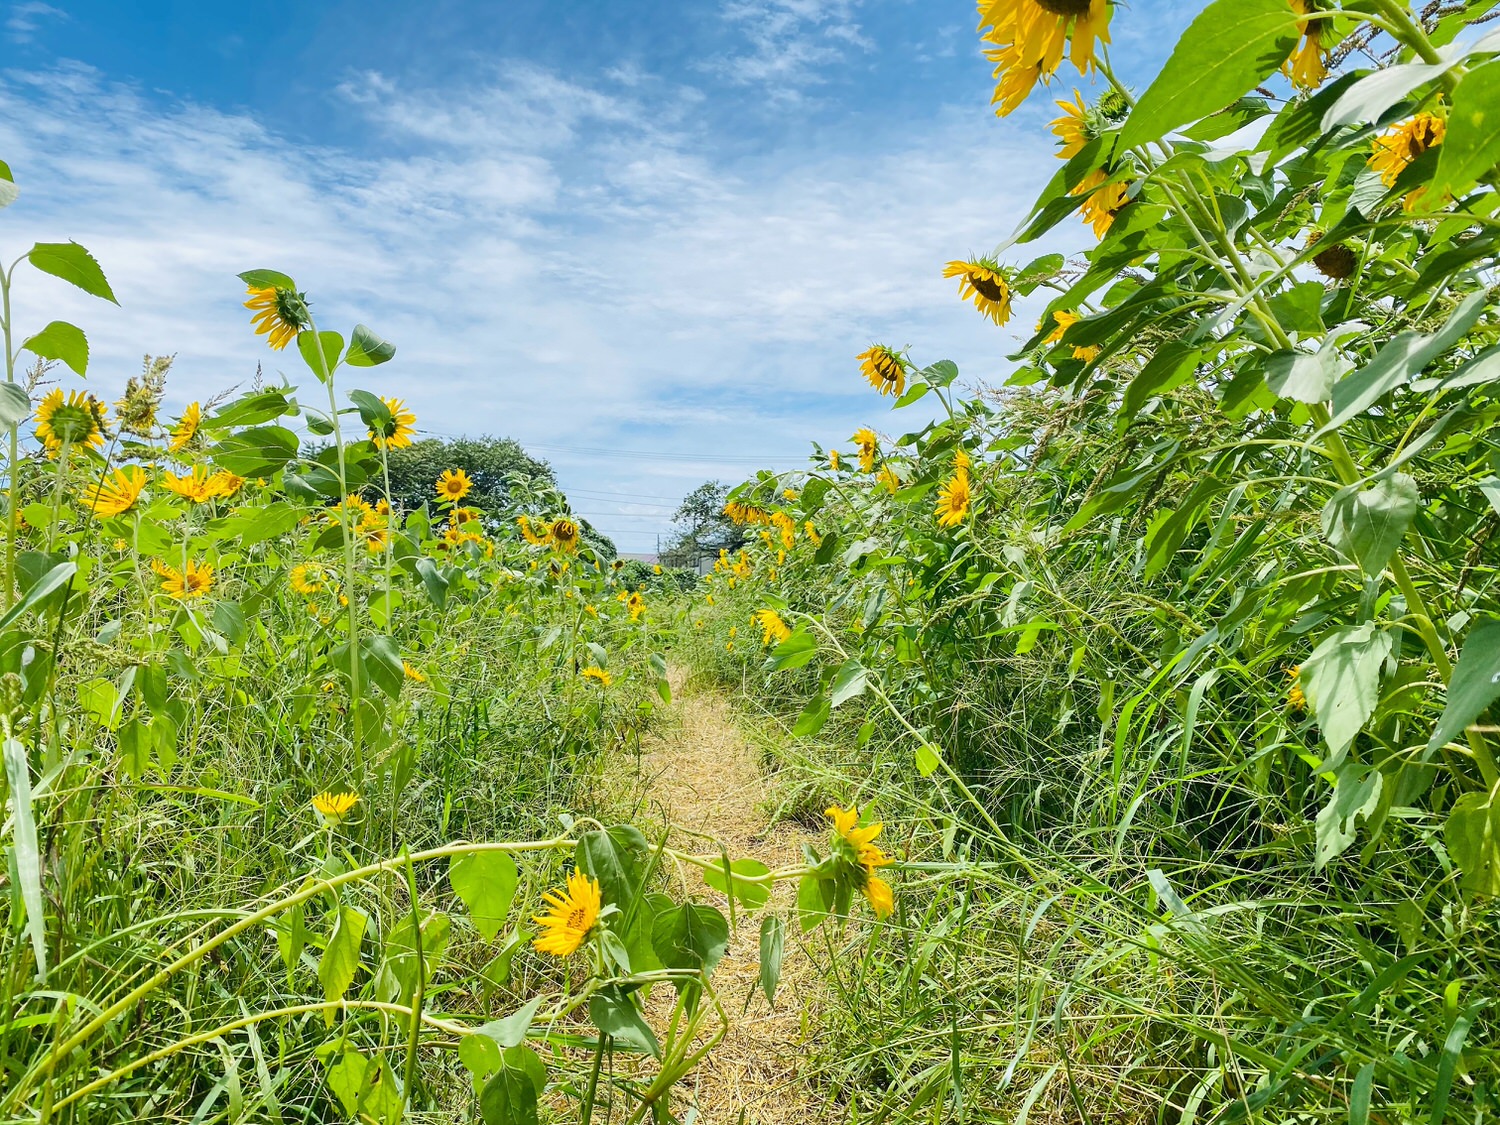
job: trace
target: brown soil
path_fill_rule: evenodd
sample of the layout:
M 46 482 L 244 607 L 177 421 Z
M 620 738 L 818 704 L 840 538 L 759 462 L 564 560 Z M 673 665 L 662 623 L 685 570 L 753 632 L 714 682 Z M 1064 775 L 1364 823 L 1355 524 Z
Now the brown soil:
M 773 1009 L 759 988 L 759 926 L 765 911 L 747 912 L 737 908 L 728 952 L 712 978 L 732 1022 L 724 1040 L 677 1091 L 673 1109 L 680 1117 L 691 1101 L 704 1125 L 811 1125 L 831 1119 L 824 1105 L 805 1087 L 798 1065 L 806 1059 L 804 1014 L 818 1006 L 818 979 L 796 940 L 795 885 L 781 883 L 766 910 L 779 912 L 787 921 L 787 939 L 780 986 Z M 693 684 L 680 670 L 672 671 L 674 723 L 644 743 L 638 774 L 627 764 L 612 780 L 627 783 L 639 800 L 673 827 L 673 846 L 702 853 L 715 849 L 695 832 L 723 843 L 732 859 L 754 858 L 774 869 L 798 864 L 808 833 L 791 824 L 768 824 L 766 782 L 760 768 L 759 754 L 736 727 L 727 703 L 716 691 Z M 724 897 L 706 886 L 695 872 L 687 875 L 690 892 L 729 913 Z M 654 998 L 647 1018 L 666 1015 L 672 1000 L 665 990 Z

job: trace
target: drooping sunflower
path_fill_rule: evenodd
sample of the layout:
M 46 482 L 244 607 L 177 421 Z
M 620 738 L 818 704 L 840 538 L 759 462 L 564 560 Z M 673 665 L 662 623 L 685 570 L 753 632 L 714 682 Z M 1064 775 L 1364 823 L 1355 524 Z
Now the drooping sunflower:
M 1341 281 L 1352 277 L 1358 268 L 1358 255 L 1344 242 L 1339 242 L 1318 251 L 1312 259 L 1315 268 L 1330 280 Z M 1323 240 L 1323 231 L 1314 229 L 1308 232 L 1305 243 L 1305 249 L 1312 249 Z
M 860 815 L 858 808 L 845 809 L 835 804 L 824 811 L 832 823 L 835 834 L 850 848 L 857 862 L 870 873 L 879 867 L 888 866 L 893 862 L 874 841 L 883 830 L 883 823 L 877 822 L 861 827 L 859 823 Z
M 998 263 L 992 258 L 972 258 L 966 261 L 956 260 L 947 263 L 943 277 L 960 279 L 959 294 L 962 300 L 972 300 L 976 308 L 998 326 L 1003 326 L 1011 316 L 1012 293 L 1008 279 Z
M 223 470 L 218 470 L 208 478 L 207 486 L 216 498 L 229 498 L 238 493 L 245 483 L 245 478 Z
M 949 480 L 940 487 L 936 510 L 939 526 L 950 527 L 961 524 L 968 514 L 971 501 L 971 489 L 969 475 L 966 469 L 958 469 Z
M 894 911 L 894 893 L 889 884 L 879 876 L 867 872 L 863 892 L 877 918 L 883 920 Z
M 94 515 L 101 518 L 107 518 L 119 515 L 131 509 L 139 499 L 148 480 L 148 474 L 139 466 L 131 466 L 115 470 L 87 492 L 87 500 Z
M 1043 346 L 1055 344 L 1061 341 L 1069 328 L 1084 319 L 1075 313 L 1065 310 L 1056 310 L 1053 314 L 1054 329 L 1043 339 Z M 1096 358 L 1100 352 L 1097 346 L 1075 346 L 1071 350 L 1072 358 L 1090 362 Z M 1044 326 L 1039 324 L 1038 331 Z
M 1374 151 L 1368 161 L 1369 167 L 1378 172 L 1385 187 L 1394 186 L 1402 173 L 1425 152 L 1442 144 L 1446 133 L 1446 122 L 1442 117 L 1428 113 L 1419 113 L 1408 121 L 1394 128 L 1372 142 Z M 1404 206 L 1410 211 L 1426 192 L 1425 187 L 1418 187 L 1405 197 Z
M 435 486 L 438 498 L 455 502 L 464 498 L 471 491 L 473 484 L 464 469 L 446 469 L 441 475 Z
M 831 471 L 837 472 L 840 468 L 840 452 L 836 449 L 831 449 L 828 454 L 829 467 Z
M 1326 61 L 1328 52 L 1324 45 L 1329 27 L 1327 19 L 1298 19 L 1298 29 L 1302 37 L 1297 47 L 1282 68 L 1298 90 L 1307 91 L 1317 88 L 1327 77 Z M 1300 17 L 1310 16 L 1324 10 L 1317 0 L 1288 0 L 1292 10 Z
M 1306 711 L 1306 697 L 1300 681 L 1300 665 L 1293 665 L 1287 672 L 1290 681 L 1287 691 L 1287 702 L 1290 709 L 1297 712 Z
M 576 522 L 567 517 L 558 517 L 552 521 L 549 527 L 549 536 L 551 541 L 556 548 L 567 553 L 571 553 L 577 550 L 580 538 L 580 531 Z
M 633 591 L 626 600 L 626 606 L 631 622 L 638 621 L 644 614 L 646 610 L 646 601 L 640 591 Z
M 773 523 L 780 535 L 783 548 L 790 549 L 795 543 L 796 526 L 795 521 L 791 516 L 784 512 L 775 512 L 771 518 Z
M 818 533 L 815 526 L 812 521 L 805 521 L 804 526 L 804 531 L 808 539 L 812 544 L 814 548 L 821 547 L 823 540 L 822 535 Z
M 190 600 L 208 593 L 212 586 L 214 567 L 205 563 L 201 564 L 188 560 L 184 571 L 180 571 L 159 561 L 153 561 L 153 568 L 162 579 L 161 590 L 176 600 Z
M 869 472 L 873 470 L 878 446 L 878 439 L 875 433 L 867 427 L 860 427 L 851 437 L 858 447 L 858 453 L 861 472 Z
M 609 687 L 613 681 L 611 674 L 607 670 L 591 666 L 583 669 L 580 674 L 584 678 L 596 682 L 603 687 Z
M 1110 174 L 1106 169 L 1098 169 L 1090 174 L 1074 188 L 1071 194 L 1080 196 L 1087 195 L 1081 207 L 1083 221 L 1091 226 L 1097 238 L 1102 239 L 1110 228 L 1114 219 L 1129 202 L 1128 194 L 1129 184 L 1125 181 L 1108 182 Z
M 883 396 L 887 394 L 903 395 L 906 384 L 906 368 L 902 357 L 891 349 L 882 345 L 873 345 L 856 357 L 861 363 L 861 370 L 868 382 Z
M 427 683 L 427 676 L 408 662 L 403 661 L 403 674 L 405 678 L 417 683 Z
M 168 446 L 169 452 L 178 453 L 187 447 L 197 435 L 202 419 L 202 409 L 200 404 L 196 401 L 189 404 L 185 409 L 177 424 L 172 431 Z
M 877 478 L 880 485 L 885 488 L 893 495 L 902 488 L 902 481 L 890 465 L 886 464 L 882 466 Z
M 1057 154 L 1060 159 L 1067 159 L 1079 153 L 1094 136 L 1094 129 L 1088 108 L 1080 92 L 1074 89 L 1074 102 L 1059 100 L 1055 103 L 1063 112 L 1063 116 L 1053 120 L 1050 124 L 1050 129 L 1059 139 L 1060 148 Z
M 390 415 L 390 419 L 383 428 L 383 432 L 377 433 L 373 428 L 369 432 L 371 441 L 377 445 L 389 448 L 404 448 L 412 445 L 412 436 L 415 432 L 416 416 L 401 399 L 381 396 L 381 401 L 386 407 Z
M 752 616 L 752 623 L 760 628 L 763 634 L 763 645 L 770 645 L 773 641 L 779 644 L 789 638 L 792 634 L 792 630 L 774 610 L 766 608 L 756 611 Z
M 996 66 L 997 89 L 993 101 L 999 104 L 998 115 L 1007 115 L 1022 103 L 1038 82 L 1049 82 L 1060 66 L 1065 50 L 1080 73 L 1086 73 L 1095 67 L 1096 42 L 1109 43 L 1110 0 L 979 0 L 980 28 L 991 47 L 984 53 Z
M 347 791 L 337 793 L 325 791 L 315 795 L 311 800 L 314 809 L 324 819 L 335 824 L 342 822 L 358 802 L 357 793 Z
M 49 456 L 56 457 L 64 444 L 74 448 L 88 448 L 97 449 L 103 446 L 105 438 L 105 409 L 103 404 L 92 395 L 81 391 L 65 392 L 59 387 L 48 393 L 37 407 L 36 437 L 43 442 Z
M 275 350 L 282 350 L 311 322 L 305 295 L 288 288 L 250 286 L 248 290 L 249 298 L 243 305 L 255 313 L 251 320 L 257 335 L 267 335 L 269 346 Z
M 316 563 L 298 563 L 292 567 L 289 576 L 289 584 L 295 593 L 305 596 L 315 595 L 323 590 L 326 584 L 326 572 Z
M 533 545 L 545 545 L 548 541 L 548 532 L 545 527 L 540 530 L 533 526 L 530 517 L 522 513 L 516 520 L 517 526 L 526 542 Z
M 163 473 L 161 483 L 167 490 L 196 504 L 204 504 L 220 496 L 219 485 L 213 481 L 205 467 L 200 465 L 194 467 L 188 475 L 181 476 L 168 472 Z
M 600 882 L 576 870 L 569 875 L 565 888 L 548 892 L 543 898 L 550 908 L 546 913 L 532 918 L 542 931 L 532 944 L 537 951 L 559 957 L 566 957 L 577 951 L 589 937 L 597 923 L 602 903 Z

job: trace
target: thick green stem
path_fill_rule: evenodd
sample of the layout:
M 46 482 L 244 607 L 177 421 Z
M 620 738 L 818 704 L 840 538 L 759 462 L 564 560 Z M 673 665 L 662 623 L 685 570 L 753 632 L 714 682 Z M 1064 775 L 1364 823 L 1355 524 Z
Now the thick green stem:
M 18 480 L 19 456 L 19 424 L 11 424 L 8 428 L 9 451 L 7 493 L 8 502 L 3 605 L 7 611 L 12 604 L 15 588 L 16 545 L 19 530 L 18 515 L 19 487 Z M 13 349 L 10 285 L 14 269 L 13 265 L 9 273 L 0 267 L 0 329 L 3 333 L 6 383 L 15 383 L 15 353 Z

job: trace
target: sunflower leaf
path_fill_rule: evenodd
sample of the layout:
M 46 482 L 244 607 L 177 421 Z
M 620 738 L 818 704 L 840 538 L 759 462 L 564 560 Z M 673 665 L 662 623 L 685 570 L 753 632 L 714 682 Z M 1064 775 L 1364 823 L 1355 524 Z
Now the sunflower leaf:
M 289 276 L 274 270 L 264 269 L 257 269 L 243 272 L 237 275 L 248 287 L 254 289 L 277 288 L 295 291 L 296 287 L 295 282 Z
M 1438 170 L 1428 189 L 1436 195 L 1462 192 L 1486 175 L 1500 159 L 1500 59 L 1480 66 L 1464 76 L 1454 92 L 1453 103 L 1438 160 Z
M 376 334 L 365 325 L 361 324 L 355 326 L 344 362 L 356 367 L 373 367 L 389 361 L 395 355 L 396 347 Z
M 0 425 L 6 426 L 17 425 L 29 416 L 32 409 L 32 404 L 24 388 L 15 383 L 0 383 Z
M 71 323 L 60 321 L 52 321 L 40 332 L 24 341 L 21 346 L 44 359 L 62 361 L 77 374 L 85 376 L 89 358 L 89 345 L 84 332 Z
M 90 294 L 117 304 L 117 300 L 99 264 L 84 247 L 75 242 L 53 244 L 36 243 L 27 256 L 35 268 L 64 280 Z
M 1179 41 L 1163 70 L 1141 97 L 1121 130 L 1120 146 L 1128 150 L 1159 139 L 1172 130 L 1229 106 L 1274 73 L 1290 55 L 1299 37 L 1297 18 L 1286 0 L 1215 0 L 1196 18 Z
M 449 881 L 455 893 L 469 910 L 471 919 L 484 941 L 492 941 L 505 921 L 518 886 L 518 873 L 514 861 L 505 852 L 481 851 L 456 855 L 450 860 Z

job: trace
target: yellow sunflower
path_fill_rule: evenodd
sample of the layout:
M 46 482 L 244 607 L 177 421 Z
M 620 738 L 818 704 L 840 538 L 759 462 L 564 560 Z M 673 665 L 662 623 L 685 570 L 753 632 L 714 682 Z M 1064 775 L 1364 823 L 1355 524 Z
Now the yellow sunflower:
M 1442 144 L 1446 133 L 1446 121 L 1441 117 L 1427 113 L 1421 113 L 1373 141 L 1373 152 L 1368 161 L 1368 166 L 1380 174 L 1383 185 L 1393 187 L 1403 171 L 1425 152 Z M 1410 211 L 1425 193 L 1425 187 L 1419 187 L 1405 197 L 1403 206 Z
M 551 541 L 558 549 L 568 553 L 576 552 L 580 538 L 580 531 L 576 522 L 567 517 L 559 517 L 550 524 L 548 533 Z
M 1065 51 L 1080 73 L 1086 73 L 1095 67 L 1096 42 L 1109 43 L 1110 0 L 979 0 L 980 28 L 991 47 L 985 53 L 996 66 L 995 77 L 998 84 L 994 100 L 1000 103 L 999 113 L 1004 116 L 1018 107 L 1038 82 L 1048 82 L 1059 68 Z
M 868 428 L 862 427 L 853 434 L 851 440 L 857 444 L 861 472 L 869 472 L 873 470 L 878 446 L 878 440 L 876 434 Z
M 1290 682 L 1287 692 L 1287 700 L 1289 708 L 1298 712 L 1306 711 L 1306 697 L 1300 682 L 1300 665 L 1293 665 L 1287 672 Z
M 583 669 L 580 674 L 583 678 L 591 680 L 606 688 L 613 683 L 611 673 L 604 669 L 590 666 Z
M 207 563 L 201 564 L 188 560 L 184 571 L 179 571 L 159 561 L 153 561 L 153 568 L 162 579 L 161 590 L 176 600 L 188 600 L 207 594 L 213 585 L 213 567 Z
M 1084 222 L 1091 226 L 1097 238 L 1102 239 L 1108 231 L 1115 217 L 1129 203 L 1128 194 L 1129 184 L 1124 181 L 1108 182 L 1110 173 L 1106 170 L 1100 169 L 1091 173 L 1073 189 L 1071 194 L 1080 196 L 1087 195 L 1081 209 Z
M 200 465 L 193 468 L 190 474 L 181 476 L 168 472 L 163 474 L 161 483 L 167 490 L 196 504 L 206 503 L 220 496 L 219 486 L 210 476 L 206 468 Z
M 1055 103 L 1063 112 L 1063 116 L 1052 121 L 1049 128 L 1059 139 L 1060 147 L 1057 156 L 1065 160 L 1079 153 L 1093 137 L 1093 129 L 1088 109 L 1080 92 L 1075 89 L 1073 102 L 1059 100 Z
M 906 384 L 906 369 L 903 359 L 891 349 L 882 345 L 874 345 L 856 357 L 862 364 L 861 369 L 868 382 L 882 395 L 891 394 L 898 396 L 904 393 Z
M 369 431 L 371 441 L 377 445 L 389 448 L 402 448 L 411 446 L 415 427 L 416 416 L 401 399 L 381 396 L 381 401 L 387 408 L 391 418 L 380 434 L 373 429 Z
M 403 661 L 403 671 L 404 677 L 417 683 L 423 683 L 427 682 L 427 676 L 408 662 Z
M 626 605 L 631 622 L 638 621 L 644 614 L 646 610 L 646 602 L 639 590 L 631 593 L 626 601 Z
M 138 466 L 129 466 L 115 471 L 101 480 L 88 496 L 88 502 L 94 515 L 101 518 L 117 516 L 131 509 L 139 499 L 148 480 L 146 471 Z
M 804 522 L 804 531 L 808 539 L 812 544 L 814 548 L 821 547 L 823 538 L 817 531 L 815 525 L 810 521 Z
M 335 793 L 328 790 L 315 795 L 311 801 L 316 812 L 327 821 L 337 824 L 343 821 L 358 802 L 358 795 L 348 791 Z
M 207 486 L 215 497 L 222 498 L 229 498 L 238 493 L 245 483 L 245 478 L 226 471 L 221 470 L 215 472 L 208 478 Z
M 438 498 L 456 502 L 466 497 L 473 487 L 472 481 L 462 468 L 444 470 L 435 486 Z
M 795 543 L 796 524 L 794 519 L 785 512 L 777 512 L 771 517 L 773 524 L 779 532 L 782 544 L 785 549 L 790 549 Z
M 600 883 L 594 879 L 575 870 L 569 876 L 565 888 L 548 892 L 543 898 L 550 908 L 547 913 L 532 918 L 543 932 L 532 942 L 537 951 L 559 957 L 566 957 L 577 951 L 588 938 L 597 923 L 602 904 Z
M 944 271 L 944 278 L 960 278 L 959 293 L 961 299 L 972 300 L 976 308 L 998 326 L 1004 325 L 1010 318 L 1012 297 L 1009 281 L 995 260 L 987 258 L 973 258 L 967 261 L 956 260 L 949 262 Z
M 1044 346 L 1061 342 L 1068 329 L 1083 319 L 1078 314 L 1064 310 L 1058 310 L 1053 313 L 1054 328 L 1043 340 Z M 1071 350 L 1072 358 L 1090 362 L 1098 356 L 1100 349 L 1096 346 L 1074 346 Z M 1039 323 L 1038 332 L 1044 326 Z
M 200 404 L 196 401 L 189 404 L 185 409 L 176 426 L 172 431 L 168 447 L 170 452 L 179 453 L 192 442 L 198 433 L 202 418 L 202 409 Z
M 894 910 L 894 893 L 889 884 L 879 876 L 867 873 L 863 892 L 877 918 L 882 920 L 888 917 Z
M 539 532 L 527 515 L 523 514 L 517 517 L 517 525 L 525 541 L 533 545 L 545 545 L 548 541 L 548 531 L 544 526 Z
M 299 563 L 292 567 L 289 577 L 289 584 L 295 593 L 305 596 L 315 595 L 325 589 L 326 579 L 326 572 L 315 563 Z
M 902 483 L 899 477 L 889 464 L 882 466 L 877 478 L 879 484 L 887 489 L 893 495 L 900 490 Z
M 43 443 L 49 456 L 56 457 L 64 444 L 74 447 L 98 449 L 104 445 L 105 408 L 102 402 L 86 392 L 76 391 L 66 393 L 59 387 L 48 393 L 37 407 L 37 422 L 36 435 Z
M 310 318 L 304 294 L 274 286 L 261 288 L 252 286 L 248 288 L 249 298 L 243 305 L 255 313 L 251 320 L 257 335 L 267 335 L 269 346 L 275 350 L 283 350 L 309 323 Z
M 968 513 L 971 501 L 971 489 L 969 475 L 966 469 L 959 469 L 940 489 L 936 510 L 939 526 L 951 527 L 962 523 Z
M 1299 90 L 1308 91 L 1317 88 L 1327 77 L 1326 60 L 1328 52 L 1323 45 L 1329 28 L 1329 21 L 1322 19 L 1298 19 L 1298 29 L 1303 39 L 1282 68 Z M 1300 17 L 1310 16 L 1323 10 L 1317 0 L 1288 0 L 1292 10 Z
M 828 455 L 829 467 L 831 471 L 837 472 L 840 468 L 840 454 L 837 448 L 829 451 Z
M 767 608 L 756 611 L 752 616 L 752 623 L 760 628 L 763 634 L 763 645 L 769 645 L 774 641 L 778 644 L 788 639 L 792 634 L 792 630 L 774 610 Z

